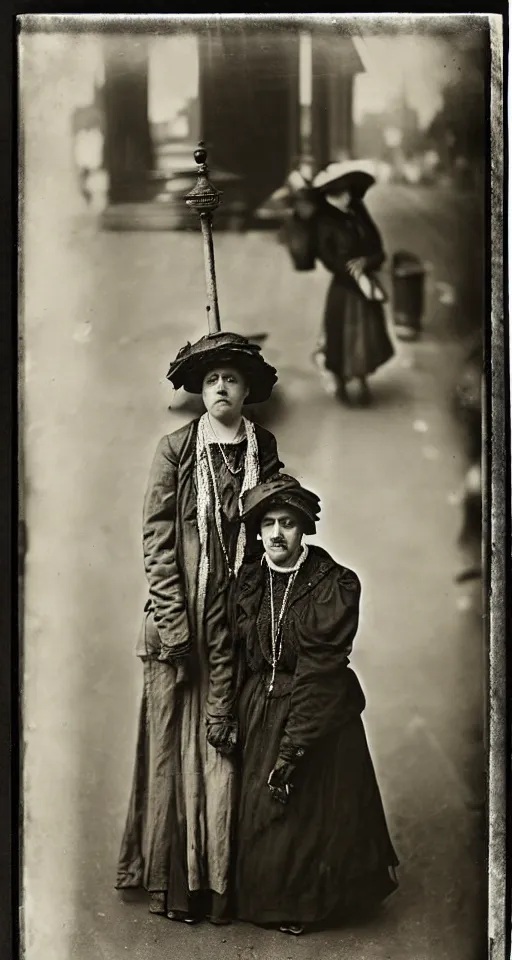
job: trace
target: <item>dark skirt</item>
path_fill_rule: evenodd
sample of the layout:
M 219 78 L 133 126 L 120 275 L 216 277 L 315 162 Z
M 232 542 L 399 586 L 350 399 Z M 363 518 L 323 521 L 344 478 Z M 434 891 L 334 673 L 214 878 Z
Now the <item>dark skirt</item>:
M 152 892 L 166 892 L 167 909 L 195 913 L 207 913 L 217 919 L 223 918 L 230 908 L 227 880 L 231 868 L 236 780 L 234 764 L 229 758 L 221 757 L 206 741 L 198 688 L 190 683 L 182 687 L 176 685 L 176 668 L 169 664 L 148 659 L 144 664 L 144 687 L 141 704 L 136 758 L 130 802 L 119 858 L 116 889 L 142 888 Z
M 334 277 L 328 291 L 324 315 L 325 357 L 326 368 L 334 374 L 342 381 L 366 377 L 389 360 L 394 355 L 394 348 L 388 333 L 382 303 L 367 301 L 357 288 L 345 283 Z
M 379 902 L 397 887 L 391 875 L 398 861 L 390 839 L 378 786 L 361 718 L 356 716 L 330 735 L 300 761 L 293 778 L 294 785 L 289 802 L 285 807 L 272 799 L 267 786 L 267 779 L 277 757 L 279 743 L 289 710 L 289 684 L 282 675 L 272 699 L 267 700 L 262 677 L 253 674 L 244 688 L 240 708 L 243 766 L 238 828 L 236 884 L 237 914 L 240 919 L 263 925 L 287 922 L 316 923 L 336 920 L 358 909 Z

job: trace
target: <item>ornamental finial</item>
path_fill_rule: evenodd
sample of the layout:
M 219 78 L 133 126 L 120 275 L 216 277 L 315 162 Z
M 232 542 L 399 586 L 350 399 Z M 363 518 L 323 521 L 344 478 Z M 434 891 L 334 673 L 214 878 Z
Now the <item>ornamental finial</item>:
M 222 195 L 211 183 L 208 177 L 207 152 L 204 141 L 200 141 L 197 148 L 194 152 L 194 158 L 198 166 L 197 181 L 195 186 L 184 199 L 188 206 L 198 211 L 200 220 L 203 237 L 205 272 L 208 302 L 207 313 L 210 334 L 221 331 L 216 281 L 212 228 L 212 214 L 221 201 Z

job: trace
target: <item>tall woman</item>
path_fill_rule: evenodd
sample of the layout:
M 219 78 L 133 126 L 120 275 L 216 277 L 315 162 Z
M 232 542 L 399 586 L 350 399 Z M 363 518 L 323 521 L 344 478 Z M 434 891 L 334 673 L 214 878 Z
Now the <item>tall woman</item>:
M 394 355 L 394 349 L 387 330 L 383 306 L 384 294 L 376 276 L 385 259 L 381 236 L 364 203 L 364 196 L 374 178 L 362 171 L 339 173 L 337 164 L 316 176 L 314 186 L 318 201 L 315 220 L 317 257 L 333 275 L 326 301 L 324 317 L 324 343 L 323 347 L 325 367 L 336 379 L 338 399 L 348 403 L 347 385 L 353 380 L 359 381 L 361 401 L 368 402 L 371 398 L 367 378 Z
M 235 334 L 219 333 L 183 347 L 167 375 L 174 386 L 203 396 L 206 414 L 159 441 L 150 473 L 144 505 L 143 528 L 144 559 L 149 595 L 137 651 L 143 663 L 144 682 L 133 787 L 119 861 L 117 888 L 144 887 L 150 892 L 150 911 L 191 923 L 206 916 L 215 923 L 229 920 L 229 884 L 233 819 L 236 785 L 232 755 L 235 745 L 233 637 L 228 625 L 232 585 L 247 548 L 245 530 L 240 524 L 239 497 L 245 492 L 280 469 L 274 435 L 243 417 L 243 404 L 267 400 L 277 379 L 275 370 L 263 360 L 258 346 Z

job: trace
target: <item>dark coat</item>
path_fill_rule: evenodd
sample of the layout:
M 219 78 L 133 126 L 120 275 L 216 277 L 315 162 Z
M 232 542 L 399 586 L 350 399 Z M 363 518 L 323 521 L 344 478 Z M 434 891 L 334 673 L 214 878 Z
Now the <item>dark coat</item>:
M 326 367 L 344 381 L 357 377 L 366 377 L 393 356 L 394 349 L 387 330 L 384 311 L 381 303 L 368 301 L 347 269 L 347 261 L 363 256 L 368 258 L 368 273 L 378 271 L 386 259 L 380 234 L 362 201 L 355 204 L 350 212 L 344 213 L 324 202 L 316 216 L 317 257 L 333 275 L 326 301 L 324 320 Z
M 197 497 L 195 455 L 198 423 L 198 419 L 160 440 L 151 467 L 143 507 L 143 541 L 145 569 L 150 593 L 137 649 L 137 655 L 171 662 L 184 655 L 197 656 L 194 641 L 201 637 L 202 630 L 197 621 L 196 601 L 200 548 L 197 524 Z M 211 579 L 216 579 L 217 590 L 209 588 L 210 599 L 207 620 L 210 625 L 207 644 L 215 670 L 210 671 L 210 685 L 216 686 L 210 699 L 217 701 L 213 712 L 229 713 L 230 706 L 225 700 L 225 673 L 231 668 L 225 653 L 231 642 L 226 617 L 226 578 L 222 569 L 211 569 Z M 260 457 L 260 475 L 262 482 L 276 473 L 284 466 L 279 459 L 274 435 L 255 423 L 256 435 Z M 248 552 L 254 552 L 256 544 L 248 542 Z
M 389 834 L 361 717 L 366 702 L 358 680 L 348 663 L 358 624 L 361 587 L 355 572 L 336 563 L 324 550 L 313 547 L 298 574 L 283 623 L 282 657 L 273 692 L 269 697 L 268 632 L 262 636 L 261 608 L 267 567 L 259 561 L 246 564 L 239 576 L 236 607 L 239 639 L 245 662 L 245 675 L 239 702 L 242 772 L 238 825 L 236 886 L 238 917 L 257 923 L 319 922 L 361 900 L 381 899 L 396 887 L 388 871 L 398 863 Z M 292 768 L 290 801 L 284 806 L 272 799 L 266 782 L 278 759 L 289 762 Z
M 347 717 L 360 714 L 365 704 L 363 693 L 355 675 L 349 667 L 349 656 L 358 627 L 361 586 L 355 572 L 339 565 L 321 548 L 310 547 L 310 554 L 296 581 L 283 626 L 283 646 L 293 646 L 297 653 L 293 676 L 290 680 L 290 702 L 286 725 L 283 731 L 280 753 L 298 749 L 307 753 L 324 736 L 346 721 Z M 237 585 L 236 596 L 237 631 L 241 654 L 245 660 L 245 677 L 259 652 L 257 617 L 263 594 L 267 567 L 257 558 L 243 565 Z

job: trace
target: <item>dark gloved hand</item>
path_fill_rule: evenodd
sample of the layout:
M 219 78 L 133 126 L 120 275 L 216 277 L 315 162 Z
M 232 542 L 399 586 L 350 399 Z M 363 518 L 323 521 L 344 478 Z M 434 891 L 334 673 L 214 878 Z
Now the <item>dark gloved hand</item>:
M 227 756 L 231 755 L 235 749 L 237 741 L 237 730 L 236 723 L 230 719 L 224 719 L 216 721 L 207 721 L 207 741 L 221 754 Z
M 271 772 L 267 782 L 272 799 L 283 804 L 288 804 L 293 787 L 291 779 L 295 770 L 295 766 L 283 758 L 279 758 Z

